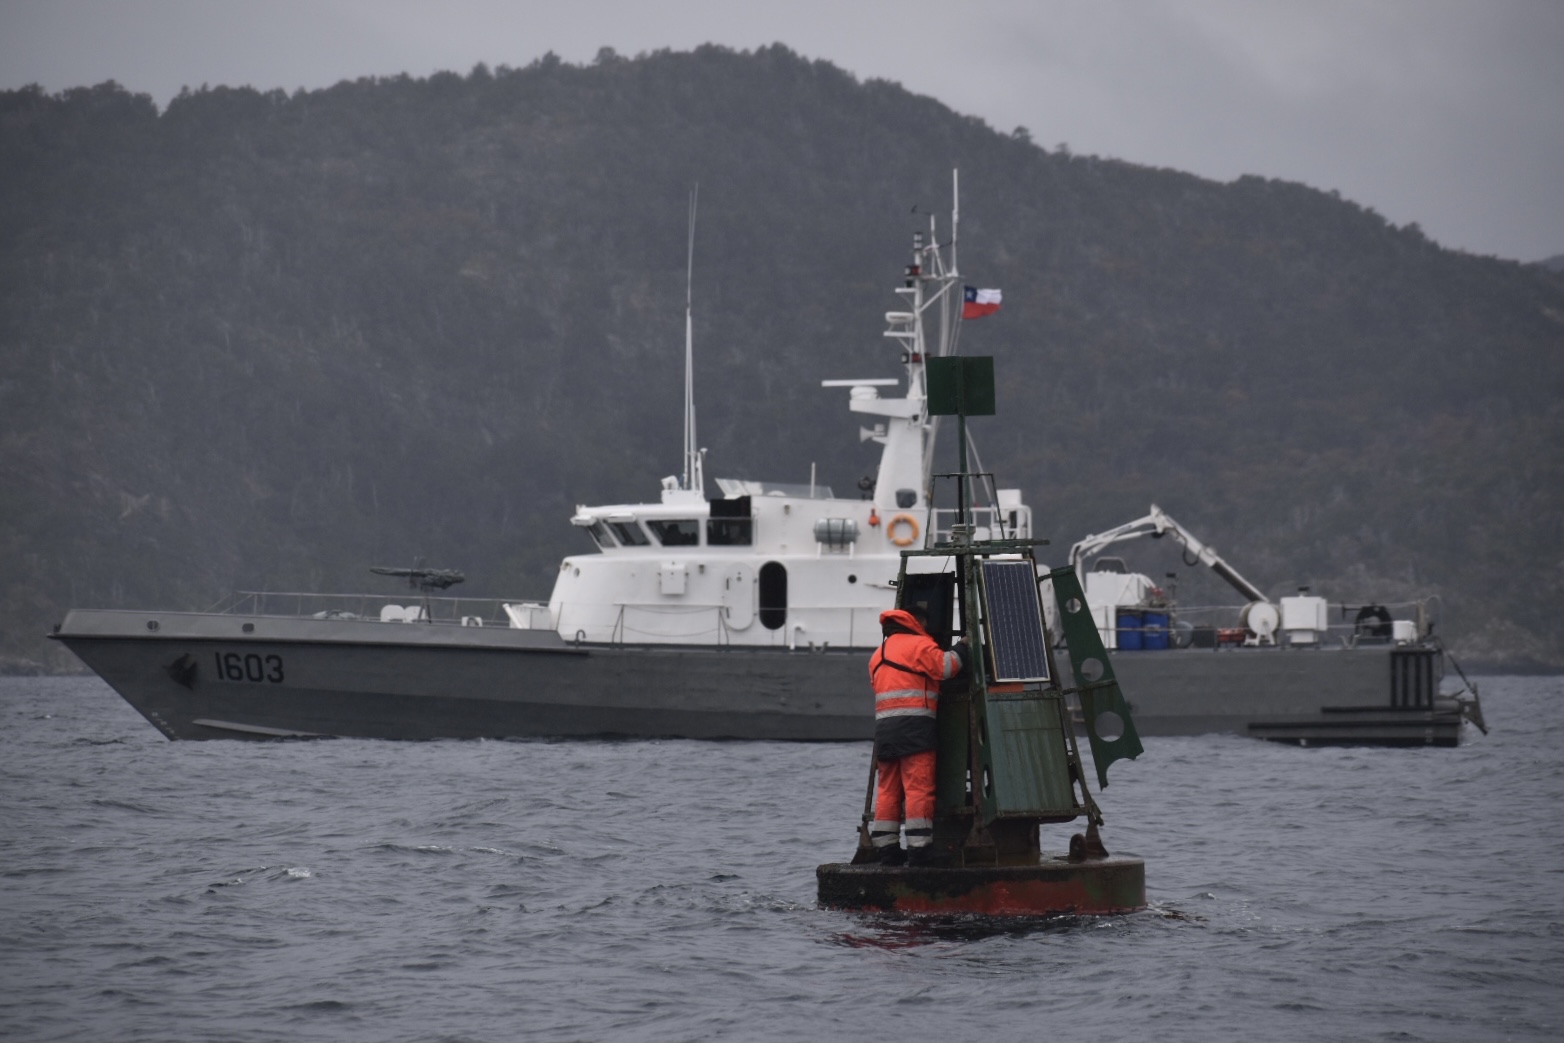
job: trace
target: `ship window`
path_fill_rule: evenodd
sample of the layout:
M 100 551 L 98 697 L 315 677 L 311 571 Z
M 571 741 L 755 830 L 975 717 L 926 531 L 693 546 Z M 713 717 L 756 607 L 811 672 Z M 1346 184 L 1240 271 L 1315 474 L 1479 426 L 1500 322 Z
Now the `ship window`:
M 714 546 L 748 546 L 752 544 L 753 523 L 751 517 L 751 496 L 745 495 L 735 497 L 710 500 L 707 526 L 707 544 Z
M 610 549 L 616 546 L 614 541 L 601 521 L 595 521 L 587 530 L 600 549 Z
M 777 562 L 767 562 L 759 568 L 758 585 L 759 619 L 767 629 L 777 630 L 785 626 L 787 611 L 787 572 L 785 566 Z
M 695 519 L 656 519 L 647 522 L 663 546 L 695 546 L 699 544 L 699 522 Z
M 649 544 L 649 540 L 645 533 L 635 521 L 629 522 L 612 522 L 608 523 L 620 543 L 626 546 L 640 546 Z
M 748 518 L 713 518 L 707 522 L 707 544 L 714 546 L 748 546 L 752 544 L 752 520 Z

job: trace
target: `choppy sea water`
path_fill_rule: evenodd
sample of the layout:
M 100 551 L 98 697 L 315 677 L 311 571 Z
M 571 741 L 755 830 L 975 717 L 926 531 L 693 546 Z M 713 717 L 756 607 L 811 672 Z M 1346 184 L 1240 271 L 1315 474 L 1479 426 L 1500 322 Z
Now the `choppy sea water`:
M 973 920 L 930 923 L 816 909 L 814 866 L 850 856 L 867 773 L 868 744 L 621 742 L 167 742 L 97 679 L 0 679 L 0 1036 L 33 1039 L 913 1039 L 1526 1040 L 1564 1037 L 1564 678 L 1487 678 L 1480 682 L 1491 732 L 1450 750 L 1296 749 L 1231 736 L 1149 739 L 1140 761 L 1115 765 L 1103 801 L 1109 850 L 1145 858 L 1151 909 L 1134 915 L 1011 924 Z M 1046 827 L 1044 848 L 1063 849 L 1070 828 Z

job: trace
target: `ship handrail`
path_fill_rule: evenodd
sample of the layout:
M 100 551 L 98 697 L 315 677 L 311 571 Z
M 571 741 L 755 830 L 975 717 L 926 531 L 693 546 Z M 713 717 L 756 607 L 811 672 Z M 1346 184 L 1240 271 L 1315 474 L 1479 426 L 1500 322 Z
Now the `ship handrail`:
M 1276 640 L 1246 641 L 1244 647 L 1277 649 L 1301 645 L 1314 648 L 1334 647 L 1332 638 L 1344 648 L 1353 649 L 1361 644 L 1430 647 L 1435 640 L 1429 614 L 1430 605 L 1439 601 L 1438 594 L 1402 601 L 1327 601 L 1328 607 L 1341 613 L 1340 621 L 1327 623 L 1322 627 L 1306 627 L 1284 633 L 1297 634 L 1300 630 L 1317 635 L 1312 638 L 1284 638 Z M 1166 636 L 1169 647 L 1185 647 L 1176 643 L 1180 632 L 1204 629 L 1229 630 L 1244 628 L 1239 614 L 1244 607 L 1229 603 L 1220 605 L 1187 605 L 1173 602 L 1143 604 L 1092 604 L 1093 610 L 1109 609 L 1111 617 L 1105 624 L 1098 622 L 1097 631 L 1106 643 L 1113 634 Z M 1415 623 L 1415 635 L 1398 637 L 1393 634 L 1366 635 L 1361 620 L 1346 618 L 1347 611 L 1370 604 L 1394 611 L 1393 621 Z M 1120 612 L 1163 616 L 1163 622 L 1128 625 Z
M 618 609 L 614 626 L 610 634 L 609 644 L 615 647 L 625 647 L 633 643 L 644 646 L 647 642 L 631 642 L 628 638 L 631 633 L 644 637 L 675 638 L 698 638 L 714 633 L 716 647 L 727 647 L 731 645 L 731 630 L 726 621 L 725 606 L 640 606 L 621 603 Z M 655 615 L 703 616 L 709 612 L 714 612 L 716 617 L 716 628 L 705 628 L 681 634 L 671 634 L 661 631 L 642 630 L 628 625 L 626 621 L 627 608 Z
M 477 619 L 482 626 L 505 627 L 510 625 L 503 606 L 507 604 L 547 604 L 547 598 L 426 596 L 410 591 L 406 594 L 358 593 L 347 594 L 289 591 L 259 591 L 237 590 L 229 593 L 206 611 L 212 614 L 301 619 L 306 618 L 350 618 L 367 622 L 383 622 L 379 610 L 388 605 L 426 607 L 428 617 L 419 622 L 444 625 L 473 625 L 462 621 Z M 290 600 L 293 604 L 291 611 L 286 608 Z
M 972 524 L 979 528 L 986 528 L 1000 534 L 1001 538 L 1006 538 L 1010 535 L 1009 527 L 1005 522 L 1005 515 L 1014 508 L 1005 507 L 968 505 L 968 513 L 972 520 Z M 932 508 L 930 525 L 933 543 L 948 542 L 951 537 L 952 527 L 957 521 L 959 511 L 954 508 Z
M 1245 607 L 1235 603 L 1207 605 L 1165 604 L 1115 604 L 1104 606 L 1094 602 L 1092 607 L 1109 607 L 1136 612 L 1158 612 L 1181 616 L 1201 614 L 1232 613 L 1240 611 Z M 1371 602 L 1392 611 L 1398 609 L 1415 610 L 1426 604 L 1422 599 L 1402 602 Z M 1358 624 L 1353 621 L 1327 623 L 1326 629 L 1337 629 L 1354 630 Z M 1370 602 L 1330 602 L 1329 607 L 1338 611 L 1345 607 L 1359 607 Z
M 728 617 L 728 605 L 675 606 L 620 603 L 615 606 L 611 620 L 606 614 L 593 621 L 584 621 L 563 608 L 558 627 L 563 637 L 591 632 L 592 638 L 579 637 L 575 640 L 617 647 L 649 647 L 703 643 L 721 648 L 771 647 L 765 644 L 742 640 L 750 628 L 734 628 Z M 823 631 L 828 635 L 823 641 L 806 640 L 807 647 L 872 649 L 880 640 L 879 608 L 857 605 L 790 605 L 787 626 L 776 631 L 796 640 L 795 627 L 802 627 L 818 635 Z M 652 629 L 636 626 L 637 617 L 673 617 L 698 621 L 710 618 L 714 615 L 716 623 L 672 633 L 666 628 Z M 873 638 L 871 643 L 857 644 L 860 633 Z

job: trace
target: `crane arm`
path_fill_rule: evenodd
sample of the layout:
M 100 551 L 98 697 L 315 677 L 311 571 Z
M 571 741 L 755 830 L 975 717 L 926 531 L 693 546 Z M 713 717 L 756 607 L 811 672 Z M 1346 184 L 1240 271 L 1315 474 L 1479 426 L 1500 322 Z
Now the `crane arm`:
M 1153 503 L 1149 515 L 1098 534 L 1089 535 L 1071 547 L 1070 563 L 1079 576 L 1084 572 L 1084 559 L 1098 554 L 1112 544 L 1145 536 L 1156 538 L 1171 534 L 1200 562 L 1209 567 L 1250 601 L 1269 602 L 1268 597 L 1229 565 L 1214 551 Z
M 1155 515 L 1149 515 L 1143 518 L 1123 524 L 1102 533 L 1088 535 L 1072 546 L 1069 557 L 1069 563 L 1080 575 L 1085 559 L 1095 556 L 1114 543 L 1139 537 L 1153 532 L 1156 520 Z

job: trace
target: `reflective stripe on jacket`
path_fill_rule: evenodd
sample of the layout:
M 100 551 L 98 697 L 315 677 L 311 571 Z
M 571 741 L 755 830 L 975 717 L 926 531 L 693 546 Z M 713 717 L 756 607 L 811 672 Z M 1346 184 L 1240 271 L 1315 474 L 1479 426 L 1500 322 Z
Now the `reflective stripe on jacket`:
M 891 610 L 881 615 L 882 625 L 895 624 L 905 631 L 889 635 L 871 658 L 869 666 L 871 683 L 875 694 L 876 720 L 900 716 L 919 716 L 932 717 L 936 715 L 940 682 L 956 675 L 962 665 L 956 652 L 943 652 L 911 615 L 901 610 Z

